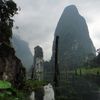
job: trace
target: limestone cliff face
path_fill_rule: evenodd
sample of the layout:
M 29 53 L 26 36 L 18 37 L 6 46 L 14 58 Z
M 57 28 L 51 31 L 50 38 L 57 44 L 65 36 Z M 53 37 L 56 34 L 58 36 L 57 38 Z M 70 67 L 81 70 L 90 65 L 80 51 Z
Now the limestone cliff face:
M 0 79 L 2 80 L 6 80 L 10 81 L 13 85 L 17 87 L 21 86 L 22 83 L 23 85 L 23 81 L 25 77 L 25 69 L 22 65 L 21 61 L 15 56 L 15 52 L 14 49 L 5 43 L 1 43 L 0 46 Z
M 43 55 L 43 51 L 41 47 L 40 46 L 36 46 L 34 49 L 34 61 L 33 70 L 32 75 L 33 73 L 32 78 L 38 80 L 43 80 L 44 75 L 43 77 L 44 68 L 44 64 Z
M 59 44 L 58 53 L 59 65 L 60 69 L 66 70 L 64 69 L 68 68 L 66 69 L 72 69 L 78 66 L 82 66 L 82 65 L 85 61 L 89 59 L 90 56 L 95 56 L 95 49 L 89 35 L 88 28 L 85 20 L 79 13 L 77 9 L 74 5 L 72 5 L 67 7 L 66 7 L 59 21 L 55 32 L 53 46 L 53 54 L 52 59 L 54 58 L 55 46 L 55 40 L 56 36 L 59 36 Z

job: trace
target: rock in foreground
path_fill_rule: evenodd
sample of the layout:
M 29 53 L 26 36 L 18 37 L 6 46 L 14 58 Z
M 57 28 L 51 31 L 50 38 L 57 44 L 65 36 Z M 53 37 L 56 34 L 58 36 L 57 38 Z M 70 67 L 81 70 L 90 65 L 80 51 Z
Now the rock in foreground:
M 21 61 L 15 56 L 15 52 L 13 48 L 7 44 L 5 43 L 1 43 L 0 46 L 0 80 L 6 80 L 11 82 L 14 86 L 19 87 L 23 84 L 23 80 L 25 79 L 25 69 L 22 65 Z

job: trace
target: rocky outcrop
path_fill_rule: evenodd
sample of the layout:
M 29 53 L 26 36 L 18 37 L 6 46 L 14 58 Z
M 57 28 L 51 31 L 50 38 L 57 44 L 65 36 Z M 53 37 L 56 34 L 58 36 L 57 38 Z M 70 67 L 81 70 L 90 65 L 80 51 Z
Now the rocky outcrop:
M 12 83 L 14 86 L 19 87 L 22 85 L 25 78 L 25 69 L 22 65 L 21 61 L 15 56 L 15 52 L 13 48 L 9 45 L 5 43 L 1 43 L 0 46 L 0 80 L 6 80 Z
M 33 67 L 32 78 L 38 80 L 43 80 L 43 78 L 44 66 L 43 67 L 44 63 L 43 56 L 43 51 L 41 47 L 39 46 L 38 46 L 34 48 L 34 62 Z
M 55 50 L 55 40 L 56 36 L 59 36 L 59 41 L 58 52 L 59 66 L 61 70 L 72 69 L 76 68 L 77 67 L 82 66 L 84 63 L 85 62 L 92 57 L 96 56 L 95 55 L 95 49 L 89 35 L 88 28 L 85 20 L 79 13 L 77 9 L 74 5 L 73 5 L 66 7 L 59 21 L 55 32 L 53 45 L 53 49 L 52 62 L 54 62 Z
M 55 95 L 53 87 L 49 82 L 49 84 L 36 89 L 32 92 L 30 96 L 30 100 L 55 100 Z

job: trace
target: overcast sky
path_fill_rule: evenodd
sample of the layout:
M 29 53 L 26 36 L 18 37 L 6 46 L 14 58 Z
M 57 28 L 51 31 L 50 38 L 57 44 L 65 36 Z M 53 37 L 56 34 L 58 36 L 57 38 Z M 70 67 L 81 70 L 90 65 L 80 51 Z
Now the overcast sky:
M 100 47 L 100 27 L 100 0 L 15 0 L 15 1 L 21 8 L 21 10 L 18 15 L 16 15 L 14 19 L 15 19 L 14 34 L 18 35 L 24 40 L 29 43 L 29 46 L 33 54 L 34 54 L 34 47 L 38 45 L 39 45 L 43 48 L 44 54 L 44 59 L 46 60 L 50 59 L 52 53 L 52 48 L 53 38 L 56 26 L 61 15 L 65 7 L 72 4 L 76 5 L 81 15 L 85 18 L 88 25 L 89 31 L 90 36 L 93 42 L 96 49 Z M 19 29 L 17 30 L 16 31 L 15 26 L 19 26 Z

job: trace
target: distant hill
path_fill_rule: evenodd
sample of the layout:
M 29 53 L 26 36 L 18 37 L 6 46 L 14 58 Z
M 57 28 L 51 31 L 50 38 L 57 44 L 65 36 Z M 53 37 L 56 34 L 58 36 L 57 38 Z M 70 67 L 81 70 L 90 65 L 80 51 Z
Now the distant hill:
M 13 46 L 14 47 L 16 52 L 16 56 L 21 59 L 22 62 L 26 69 L 29 70 L 33 63 L 33 56 L 30 50 L 29 45 L 26 41 L 22 40 L 19 36 L 16 36 L 14 35 L 12 40 Z
M 64 10 L 56 28 L 54 38 L 53 45 L 53 49 L 52 60 L 54 63 L 54 58 L 55 44 L 55 40 L 56 36 L 59 36 L 59 47 L 58 52 L 59 50 L 58 56 L 59 56 L 58 60 L 59 58 L 59 65 L 60 69 L 72 69 L 79 66 L 82 66 L 84 62 L 88 60 L 89 59 L 90 59 L 95 56 L 95 48 L 90 38 L 88 28 L 85 20 L 79 13 L 77 9 L 74 5 L 69 5 L 71 6 L 66 7 Z

